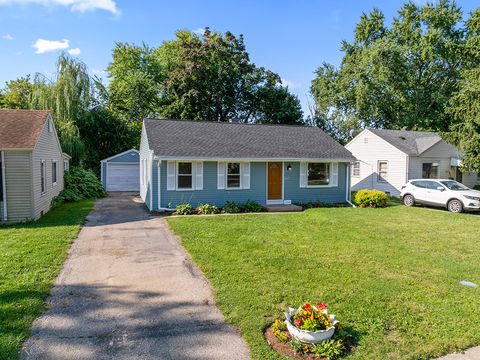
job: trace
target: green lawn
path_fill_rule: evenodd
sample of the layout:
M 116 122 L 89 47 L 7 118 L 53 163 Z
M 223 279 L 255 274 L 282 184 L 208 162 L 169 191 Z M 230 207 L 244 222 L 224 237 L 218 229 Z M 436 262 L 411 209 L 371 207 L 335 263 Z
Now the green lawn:
M 467 280 L 480 284 L 480 215 L 452 214 L 442 210 L 393 206 L 385 209 L 333 208 L 309 210 L 303 213 L 178 217 L 170 218 L 168 222 L 216 290 L 216 299 L 228 322 L 238 327 L 249 345 L 254 359 L 277 359 L 281 358 L 268 347 L 262 336 L 262 330 L 289 305 L 299 305 L 305 301 L 326 302 L 331 310 L 350 332 L 355 334 L 358 349 L 348 358 L 355 359 L 425 359 L 480 344 L 480 288 L 471 288 L 459 285 L 459 280 Z
M 54 280 L 58 273 L 66 257 L 69 246 L 76 237 L 81 225 L 93 205 L 92 199 L 78 202 L 61 205 L 48 213 L 38 221 L 27 224 L 0 227 L 0 359 L 14 359 L 18 357 L 18 352 L 24 339 L 28 336 L 28 332 L 32 322 L 45 308 L 44 300 L 48 296 Z

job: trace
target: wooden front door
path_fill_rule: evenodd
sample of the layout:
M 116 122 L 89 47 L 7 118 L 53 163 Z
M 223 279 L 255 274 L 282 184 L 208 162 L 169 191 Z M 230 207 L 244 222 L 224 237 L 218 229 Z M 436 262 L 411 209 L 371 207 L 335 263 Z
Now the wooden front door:
M 267 200 L 282 200 L 282 190 L 283 186 L 282 182 L 283 178 L 282 173 L 282 162 L 270 162 L 267 164 L 268 168 L 268 195 Z

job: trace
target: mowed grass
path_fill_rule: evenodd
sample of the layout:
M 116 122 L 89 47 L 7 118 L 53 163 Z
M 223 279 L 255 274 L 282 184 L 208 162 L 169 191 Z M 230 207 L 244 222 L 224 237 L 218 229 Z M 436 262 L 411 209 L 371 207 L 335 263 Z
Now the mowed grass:
M 27 338 L 32 321 L 45 309 L 44 299 L 49 295 L 53 282 L 59 271 L 66 257 L 70 245 L 77 235 L 86 216 L 92 208 L 93 204 L 92 199 L 79 202 L 64 204 L 50 211 L 38 221 L 26 224 L 6 226 L 0 226 L 0 359 L 17 359 L 22 342 Z
M 426 359 L 480 344 L 480 289 L 458 285 L 460 280 L 467 280 L 480 284 L 480 215 L 452 214 L 442 210 L 394 206 L 383 209 L 335 208 L 309 210 L 304 213 L 177 217 L 168 219 L 169 224 L 214 287 L 218 304 L 228 322 L 238 327 L 248 344 L 254 359 L 278 359 L 283 358 L 269 348 L 263 337 L 263 329 L 289 305 L 298 306 L 306 301 L 327 303 L 329 308 L 355 337 L 357 342 L 356 350 L 348 357 L 352 359 Z

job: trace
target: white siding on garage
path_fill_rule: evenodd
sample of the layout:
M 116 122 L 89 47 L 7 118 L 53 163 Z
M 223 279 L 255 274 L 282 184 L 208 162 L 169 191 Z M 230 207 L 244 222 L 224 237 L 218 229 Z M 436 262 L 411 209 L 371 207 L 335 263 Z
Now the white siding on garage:
M 405 184 L 407 175 L 407 155 L 392 145 L 373 133 L 366 129 L 345 146 L 360 162 L 360 177 L 351 177 L 352 190 L 367 189 L 377 189 L 399 197 L 401 186 Z M 383 160 L 388 161 L 388 170 L 386 182 L 378 181 L 378 162 Z
M 132 164 L 112 163 L 108 163 L 106 169 L 107 175 L 106 179 L 107 179 L 106 187 L 107 191 L 134 191 L 138 192 L 140 188 L 139 167 L 139 163 Z

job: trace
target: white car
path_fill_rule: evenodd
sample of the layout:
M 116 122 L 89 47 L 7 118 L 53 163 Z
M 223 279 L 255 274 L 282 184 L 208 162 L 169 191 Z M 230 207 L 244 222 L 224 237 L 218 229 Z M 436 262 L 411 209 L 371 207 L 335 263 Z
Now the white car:
M 401 197 L 405 206 L 412 206 L 416 204 L 421 204 L 437 206 L 447 208 L 450 212 L 459 213 L 465 210 L 476 211 L 480 210 L 480 191 L 473 190 L 456 181 L 447 179 L 415 179 L 407 181 L 409 182 L 401 188 Z

